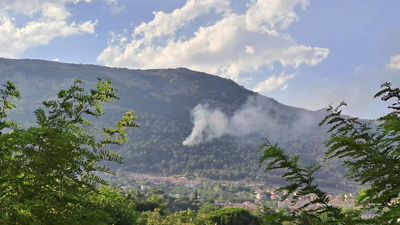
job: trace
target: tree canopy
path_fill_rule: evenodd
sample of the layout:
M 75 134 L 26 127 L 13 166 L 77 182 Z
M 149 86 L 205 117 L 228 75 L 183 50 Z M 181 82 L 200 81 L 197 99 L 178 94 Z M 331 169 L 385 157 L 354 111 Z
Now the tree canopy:
M 97 202 L 98 198 L 114 197 L 111 192 L 106 193 L 107 189 L 99 190 L 97 186 L 108 183 L 102 178 L 102 174 L 115 174 L 101 162 L 108 161 L 122 163 L 122 157 L 109 148 L 114 145 L 119 145 L 127 141 L 126 127 L 139 127 L 136 123 L 137 118 L 132 110 L 128 112 L 111 128 L 97 128 L 91 119 L 99 119 L 103 114 L 103 104 L 118 99 L 117 90 L 111 86 L 111 81 L 98 79 L 97 88 L 85 91 L 80 80 L 76 80 L 69 89 L 59 91 L 56 99 L 42 102 L 44 107 L 35 111 L 37 125 L 26 128 L 16 122 L 7 120 L 7 115 L 16 105 L 17 101 L 21 99 L 21 95 L 14 83 L 8 81 L 0 91 L 0 224 L 106 224 L 112 220 L 112 216 L 105 207 Z M 134 208 L 125 202 L 128 210 Z

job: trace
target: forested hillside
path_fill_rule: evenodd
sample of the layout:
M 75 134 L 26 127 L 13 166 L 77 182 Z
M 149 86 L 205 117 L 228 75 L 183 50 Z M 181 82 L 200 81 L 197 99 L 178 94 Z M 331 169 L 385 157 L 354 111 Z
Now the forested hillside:
M 324 111 L 309 111 L 284 105 L 272 99 L 246 89 L 230 80 L 215 76 L 182 68 L 158 70 L 134 70 L 88 65 L 69 64 L 37 60 L 22 60 L 0 59 L 0 82 L 7 80 L 14 81 L 21 89 L 23 101 L 9 117 L 27 124 L 32 124 L 34 120 L 32 112 L 41 101 L 53 97 L 60 88 L 68 87 L 78 77 L 90 88 L 98 77 L 111 80 L 120 93 L 121 99 L 107 107 L 102 125 L 112 124 L 124 112 L 134 108 L 140 118 L 138 122 L 141 128 L 130 132 L 129 143 L 118 150 L 124 158 L 124 163 L 115 169 L 127 172 L 137 172 L 164 175 L 187 174 L 215 179 L 224 179 L 228 180 L 247 179 L 281 185 L 282 181 L 279 172 L 266 174 L 261 172 L 258 163 L 261 153 L 258 149 L 263 137 L 267 136 L 274 143 L 291 150 L 290 154 L 297 155 L 307 164 L 320 160 L 325 152 L 324 144 L 327 139 L 326 128 L 318 126 L 318 122 L 324 117 Z M 249 131 L 242 131 L 246 126 L 246 120 L 236 124 L 235 130 L 191 146 L 185 146 L 181 143 L 191 134 L 194 120 L 191 114 L 192 110 L 201 103 L 211 109 L 218 109 L 229 118 L 235 118 L 236 112 L 248 112 L 246 106 L 250 105 L 257 110 L 257 114 L 247 114 L 250 122 L 259 124 L 259 128 Z M 343 170 L 332 161 L 317 177 L 322 186 L 342 189 L 349 186 L 343 182 Z

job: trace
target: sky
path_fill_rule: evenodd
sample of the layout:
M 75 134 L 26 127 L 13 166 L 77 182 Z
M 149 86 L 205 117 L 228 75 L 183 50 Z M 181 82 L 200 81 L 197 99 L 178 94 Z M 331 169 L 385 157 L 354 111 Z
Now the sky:
M 348 105 L 344 111 L 348 114 L 363 118 L 377 118 L 387 112 L 386 105 L 373 97 L 383 82 L 391 82 L 397 88 L 400 84 L 400 0 L 392 0 L 234 0 L 68 0 L 0 0 L 0 57 L 43 59 L 71 63 L 92 64 L 137 69 L 185 67 L 231 79 L 249 89 L 275 99 L 287 105 L 316 110 L 345 101 Z

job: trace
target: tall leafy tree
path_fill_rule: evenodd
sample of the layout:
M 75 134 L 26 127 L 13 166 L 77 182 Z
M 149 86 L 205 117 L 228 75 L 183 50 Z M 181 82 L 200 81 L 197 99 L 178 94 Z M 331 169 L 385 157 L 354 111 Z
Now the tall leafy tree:
M 107 184 L 100 174 L 115 174 L 112 170 L 103 165 L 102 162 L 109 161 L 122 163 L 122 157 L 109 148 L 114 145 L 119 145 L 127 141 L 126 127 L 139 127 L 136 123 L 137 118 L 132 111 L 125 113 L 120 121 L 116 122 L 115 127 L 111 128 L 97 128 L 91 119 L 99 119 L 103 114 L 103 104 L 118 99 L 117 90 L 111 86 L 111 81 L 98 79 L 96 88 L 87 92 L 82 87 L 82 82 L 77 79 L 69 89 L 59 91 L 56 99 L 43 102 L 44 108 L 40 108 L 35 111 L 37 125 L 32 127 L 25 128 L 7 120 L 7 112 L 15 107 L 16 102 L 21 96 L 16 86 L 11 82 L 7 82 L 0 91 L 0 224 L 101 224 L 106 223 L 107 213 L 100 205 L 90 200 L 99 192 L 96 188 L 99 184 Z

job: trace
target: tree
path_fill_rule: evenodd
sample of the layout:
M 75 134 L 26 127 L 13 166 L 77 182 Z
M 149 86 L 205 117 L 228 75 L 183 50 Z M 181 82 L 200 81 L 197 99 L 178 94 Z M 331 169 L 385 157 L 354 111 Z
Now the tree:
M 195 225 L 194 221 L 196 215 L 194 211 L 189 209 L 184 211 L 181 211 L 170 214 L 164 216 L 160 213 L 160 209 L 156 209 L 152 212 L 148 211 L 144 215 L 141 219 L 142 219 L 142 224 L 151 225 Z
M 99 188 L 90 199 L 94 204 L 99 205 L 101 209 L 107 212 L 109 218 L 106 218 L 107 224 L 120 225 L 127 225 L 136 224 L 139 214 L 136 209 L 136 205 L 134 202 L 127 198 L 117 191 L 107 186 L 102 186 L 104 187 Z
M 0 91 L 0 224 L 107 224 L 106 218 L 108 213 L 89 199 L 100 192 L 95 188 L 100 184 L 107 184 L 100 174 L 113 174 L 115 172 L 100 163 L 107 161 L 122 163 L 122 156 L 107 148 L 113 145 L 119 145 L 127 141 L 126 127 L 139 127 L 135 122 L 137 118 L 132 111 L 125 113 L 121 120 L 117 122 L 114 128 L 97 128 L 90 118 L 100 118 L 103 114 L 102 108 L 104 104 L 118 99 L 117 90 L 111 86 L 111 81 L 98 79 L 96 88 L 86 92 L 81 86 L 82 82 L 77 79 L 69 89 L 59 91 L 56 100 L 43 101 L 44 108 L 40 108 L 35 111 L 37 125 L 33 127 L 25 128 L 12 121 L 7 120 L 7 113 L 16 106 L 16 101 L 22 98 L 16 86 L 11 82 L 7 82 Z
M 228 208 L 224 208 L 214 211 L 211 212 L 207 214 L 199 214 L 197 218 L 196 224 L 203 224 L 212 225 L 216 224 L 221 225 L 241 225 L 245 224 L 250 225 L 257 225 L 261 224 L 261 222 L 259 218 L 246 209 L 242 208 L 237 208 L 232 207 Z
M 221 206 L 209 203 L 204 203 L 198 211 L 197 213 L 200 214 L 207 214 L 212 212 L 215 211 L 219 210 L 221 207 Z
M 330 200 L 325 192 L 321 191 L 313 181 L 313 174 L 321 165 L 312 165 L 304 168 L 298 165 L 298 157 L 291 157 L 287 155 L 277 145 L 273 145 L 266 141 L 261 147 L 265 152 L 259 163 L 267 162 L 266 171 L 277 169 L 284 169 L 288 172 L 283 175 L 290 184 L 280 189 L 288 191 L 285 198 L 297 191 L 296 200 L 299 196 L 312 195 L 316 196 L 315 200 L 303 206 L 291 219 L 299 221 L 300 212 L 314 219 L 313 223 L 322 223 L 322 215 L 326 216 L 327 223 L 344 224 L 397 224 L 400 217 L 400 206 L 399 202 L 400 192 L 400 133 L 400 89 L 391 87 L 391 83 L 384 83 L 375 98 L 380 97 L 382 101 L 395 101 L 387 108 L 392 109 L 390 113 L 378 119 L 378 125 L 374 126 L 370 123 L 354 118 L 343 116 L 341 108 L 347 104 L 342 103 L 337 107 L 328 107 L 328 114 L 319 125 L 327 124 L 331 126 L 328 132 L 332 134 L 327 144 L 328 150 L 325 155 L 325 161 L 334 158 L 340 158 L 347 169 L 346 177 L 369 187 L 360 191 L 357 203 L 362 211 L 344 211 L 337 207 L 332 206 L 329 202 Z M 378 215 L 372 218 L 361 219 L 360 212 L 371 209 L 377 210 Z

